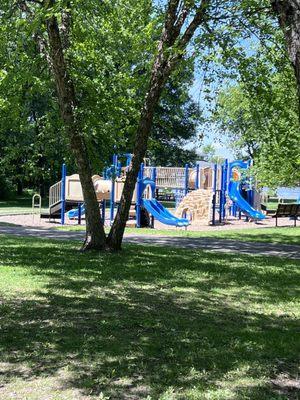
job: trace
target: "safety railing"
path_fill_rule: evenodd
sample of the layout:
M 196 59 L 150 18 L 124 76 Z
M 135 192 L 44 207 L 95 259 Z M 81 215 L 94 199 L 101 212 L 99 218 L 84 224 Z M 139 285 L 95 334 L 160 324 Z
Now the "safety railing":
M 59 182 L 51 186 L 49 190 L 49 208 L 54 205 L 60 201 L 61 201 L 61 197 L 62 181 L 59 181 Z
M 156 167 L 156 188 L 183 188 L 185 185 L 185 168 L 163 167 Z M 144 176 L 150 178 L 152 169 L 151 167 L 144 167 Z

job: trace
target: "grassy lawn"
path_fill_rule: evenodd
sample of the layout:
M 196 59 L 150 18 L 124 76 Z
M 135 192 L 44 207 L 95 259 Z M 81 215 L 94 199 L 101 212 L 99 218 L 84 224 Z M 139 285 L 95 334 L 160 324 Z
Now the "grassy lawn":
M 207 237 L 252 242 L 257 242 L 276 243 L 300 245 L 300 227 L 296 228 L 292 227 L 292 228 L 287 227 L 281 228 L 262 228 L 258 229 L 254 228 L 230 230 L 215 230 L 212 226 L 209 231 L 202 231 L 168 230 L 164 230 L 142 229 L 143 233 L 173 236 L 192 237 Z M 137 233 L 141 230 L 131 228 L 126 230 L 129 233 Z
M 76 251 L 77 243 L 1 236 L 0 261 L 0 399 L 53 400 L 136 399 L 159 400 L 241 400 L 298 399 L 297 384 L 300 348 L 299 335 L 299 293 L 296 288 L 300 277 L 299 262 L 282 259 L 207 253 L 201 251 L 155 247 L 126 246 L 122 254 L 81 254 Z
M 26 195 L 19 197 L 14 198 L 16 199 L 10 200 L 0 200 L 0 216 L 3 215 L 8 215 L 25 214 L 32 213 L 32 197 L 26 194 Z M 44 209 L 48 207 L 48 199 L 44 199 L 42 205 Z
M 148 235 L 176 236 L 185 237 L 209 237 L 250 242 L 258 242 L 300 245 L 300 227 L 294 228 L 295 227 L 271 228 L 263 228 L 257 229 L 255 228 L 220 231 L 212 227 L 207 231 L 186 231 L 181 229 L 175 230 L 163 230 L 143 228 L 144 229 L 126 228 L 126 233 L 139 235 L 143 234 Z M 75 226 L 60 226 L 54 228 L 56 229 L 70 231 L 78 231 L 85 230 L 85 226 L 73 225 Z
M 270 202 L 266 204 L 267 210 L 277 210 L 278 206 L 279 203 L 277 202 Z

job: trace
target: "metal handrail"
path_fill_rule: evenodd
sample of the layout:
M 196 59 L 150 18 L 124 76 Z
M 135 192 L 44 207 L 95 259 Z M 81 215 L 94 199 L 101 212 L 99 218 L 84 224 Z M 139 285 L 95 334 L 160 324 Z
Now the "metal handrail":
M 50 187 L 49 192 L 49 208 L 61 201 L 62 181 L 60 181 Z
M 185 184 L 185 168 L 163 167 L 156 167 L 156 188 L 183 188 Z M 151 177 L 151 173 L 152 169 L 151 167 L 144 167 L 144 176 Z M 193 169 L 190 169 L 190 174 Z

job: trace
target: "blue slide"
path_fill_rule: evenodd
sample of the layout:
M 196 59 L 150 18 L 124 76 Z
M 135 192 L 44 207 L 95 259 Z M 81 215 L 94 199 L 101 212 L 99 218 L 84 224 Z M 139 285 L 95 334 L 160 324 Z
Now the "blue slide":
M 243 213 L 249 217 L 258 220 L 264 219 L 267 217 L 259 211 L 254 209 L 243 197 L 241 193 L 240 187 L 241 181 L 235 181 L 231 180 L 229 184 L 228 191 L 229 196 L 232 201 L 236 203 Z M 248 169 L 248 164 L 242 161 L 236 161 L 230 164 L 231 173 L 233 168 L 238 167 L 242 169 Z M 232 180 L 232 174 L 230 174 Z
M 156 200 L 154 199 L 150 199 L 152 200 L 143 200 L 142 204 L 149 213 L 156 219 L 164 224 L 169 225 L 180 227 L 186 227 L 190 224 L 188 220 L 183 218 L 178 218 L 176 217 L 171 213 L 160 203 Z
M 74 218 L 78 218 L 78 208 L 77 208 L 70 210 L 67 214 L 68 218 L 72 219 Z M 81 215 L 82 217 L 85 213 L 85 205 L 83 204 L 82 203 L 80 207 L 81 211 Z

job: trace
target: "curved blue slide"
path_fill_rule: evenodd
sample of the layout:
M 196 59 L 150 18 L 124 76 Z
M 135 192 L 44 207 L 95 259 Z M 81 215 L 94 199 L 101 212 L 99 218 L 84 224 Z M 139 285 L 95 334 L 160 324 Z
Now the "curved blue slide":
M 154 199 L 150 199 L 152 200 L 143 200 L 142 204 L 149 213 L 155 218 L 159 221 L 164 224 L 169 225 L 180 227 L 186 227 L 190 225 L 189 221 L 187 219 L 183 218 L 178 218 L 176 217 L 171 213 L 160 203 L 156 200 Z
M 67 214 L 68 218 L 72 219 L 74 218 L 78 218 L 78 208 L 77 208 L 70 210 Z M 83 204 L 82 203 L 80 207 L 81 211 L 81 215 L 82 217 L 85 213 L 85 205 Z
M 243 197 L 241 193 L 240 187 L 241 181 L 234 181 L 230 180 L 228 191 L 229 196 L 232 201 L 235 202 L 244 214 L 256 220 L 264 219 L 267 217 L 259 211 L 254 209 Z M 232 179 L 231 173 L 233 168 L 238 167 L 242 169 L 248 169 L 248 164 L 242 161 L 238 160 L 230 164 L 230 178 Z

